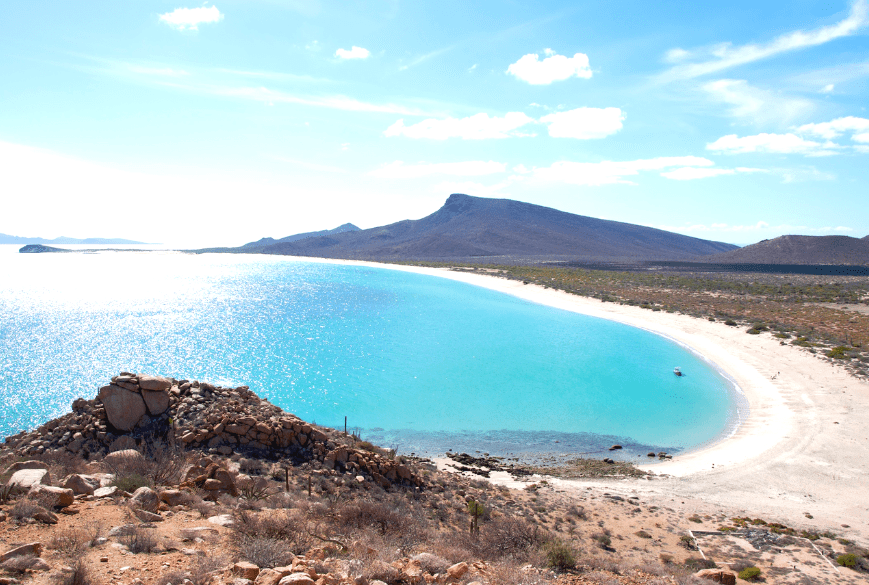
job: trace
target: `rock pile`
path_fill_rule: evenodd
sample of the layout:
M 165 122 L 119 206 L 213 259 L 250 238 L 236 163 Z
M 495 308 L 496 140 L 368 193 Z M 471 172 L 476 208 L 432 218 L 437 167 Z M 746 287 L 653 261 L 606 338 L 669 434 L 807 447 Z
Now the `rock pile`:
M 251 457 L 284 461 L 293 465 L 309 463 L 332 470 L 353 473 L 378 482 L 385 488 L 395 484 L 422 487 L 422 480 L 407 466 L 379 453 L 356 448 L 352 439 L 336 431 L 311 425 L 260 398 L 247 387 L 225 388 L 202 382 L 123 372 L 99 390 L 97 398 L 89 400 L 79 398 L 73 402 L 71 413 L 48 422 L 31 431 L 24 431 L 6 438 L 4 448 L 23 456 L 70 452 L 88 459 L 127 449 L 144 450 L 157 442 L 179 448 L 200 450 L 215 455 L 245 454 Z

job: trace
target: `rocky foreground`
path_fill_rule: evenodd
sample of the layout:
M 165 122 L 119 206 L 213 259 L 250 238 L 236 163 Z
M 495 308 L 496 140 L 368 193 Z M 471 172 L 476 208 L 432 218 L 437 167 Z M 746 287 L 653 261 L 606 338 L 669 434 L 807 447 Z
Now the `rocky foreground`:
M 758 518 L 729 518 L 723 513 L 694 514 L 687 518 L 668 507 L 598 491 L 563 493 L 539 475 L 523 479 L 523 489 L 508 489 L 473 477 L 473 464 L 463 473 L 444 473 L 427 461 L 407 458 L 334 430 L 311 425 L 256 396 L 247 387 L 223 388 L 205 383 L 124 372 L 113 378 L 92 400 L 76 399 L 71 412 L 36 429 L 8 437 L 0 450 L 0 583 L 233 585 L 532 584 L 620 583 L 625 584 L 735 583 L 761 579 L 768 583 L 862 583 L 869 553 L 832 534 L 805 533 Z

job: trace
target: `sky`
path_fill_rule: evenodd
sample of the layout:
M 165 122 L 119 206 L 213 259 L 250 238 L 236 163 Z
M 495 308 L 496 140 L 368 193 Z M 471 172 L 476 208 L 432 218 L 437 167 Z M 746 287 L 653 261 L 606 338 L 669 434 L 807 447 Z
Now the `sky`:
M 451 193 L 520 200 L 583 215 L 645 225 L 703 238 L 743 245 L 785 234 L 866 236 L 869 232 L 869 0 L 761 2 L 612 2 L 424 1 L 219 0 L 215 2 L 5 0 L 0 15 L 0 233 L 33 237 L 116 237 L 181 246 L 234 246 L 266 236 L 279 237 L 351 223 L 363 228 L 423 217 L 437 210 Z

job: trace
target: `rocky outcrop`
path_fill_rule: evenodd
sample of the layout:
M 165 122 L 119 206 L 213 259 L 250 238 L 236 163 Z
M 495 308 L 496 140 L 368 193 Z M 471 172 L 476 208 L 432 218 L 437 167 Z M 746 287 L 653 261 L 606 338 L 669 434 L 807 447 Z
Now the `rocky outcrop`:
M 88 459 L 105 457 L 104 461 L 110 467 L 130 466 L 130 458 L 143 459 L 142 453 L 159 442 L 174 448 L 200 451 L 213 456 L 186 479 L 188 483 L 212 492 L 234 493 L 237 488 L 220 472 L 208 466 L 215 464 L 217 457 L 237 454 L 284 462 L 289 465 L 308 463 L 335 473 L 349 472 L 387 488 L 394 485 L 422 486 L 423 482 L 410 466 L 377 452 L 356 448 L 353 440 L 339 432 L 312 425 L 260 398 L 247 387 L 225 388 L 202 382 L 123 372 L 100 389 L 97 397 L 90 400 L 79 398 L 72 404 L 72 412 L 32 430 L 6 438 L 4 447 L 19 456 L 72 452 Z

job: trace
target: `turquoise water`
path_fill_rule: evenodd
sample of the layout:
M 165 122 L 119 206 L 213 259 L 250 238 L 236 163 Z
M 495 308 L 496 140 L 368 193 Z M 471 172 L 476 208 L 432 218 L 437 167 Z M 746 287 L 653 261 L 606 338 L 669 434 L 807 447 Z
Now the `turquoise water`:
M 359 429 L 363 437 L 408 452 L 431 454 L 452 450 L 477 450 L 501 454 L 535 452 L 593 452 L 618 441 L 627 447 L 622 457 L 633 457 L 651 448 L 676 452 L 709 442 L 728 430 L 737 416 L 729 383 L 708 363 L 674 343 L 643 330 L 542 306 L 446 279 L 377 268 L 334 265 L 270 257 L 229 255 L 185 255 L 167 252 L 20 255 L 11 247 L 0 250 L 0 435 L 31 427 L 69 410 L 72 399 L 91 396 L 119 370 L 143 371 L 234 386 L 245 384 L 261 396 L 307 420 L 330 426 Z M 687 374 L 680 379 L 671 374 L 677 364 Z

